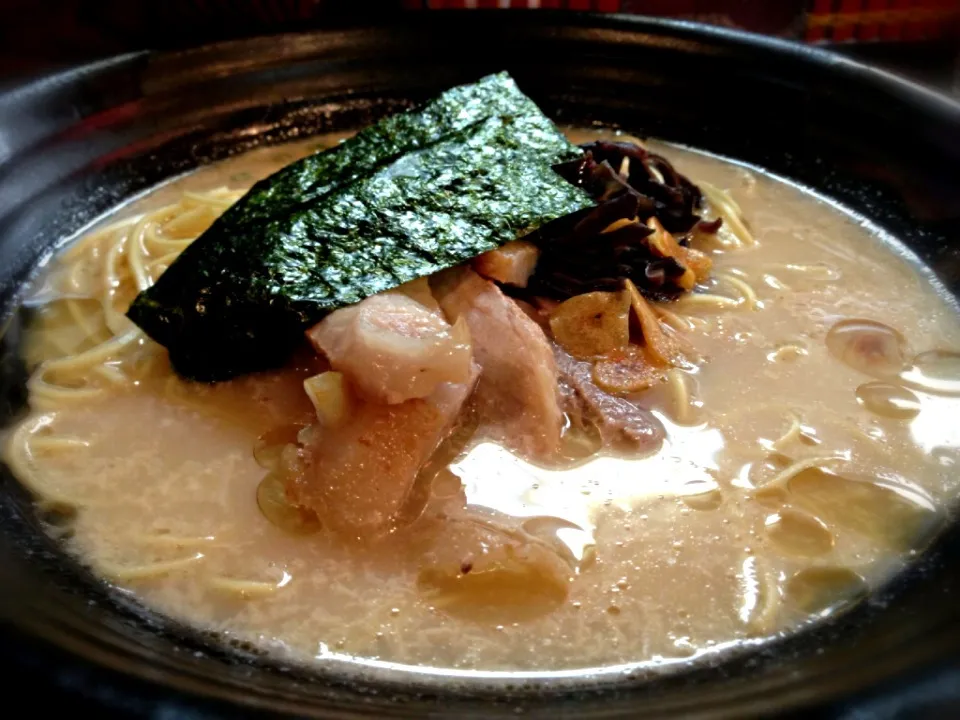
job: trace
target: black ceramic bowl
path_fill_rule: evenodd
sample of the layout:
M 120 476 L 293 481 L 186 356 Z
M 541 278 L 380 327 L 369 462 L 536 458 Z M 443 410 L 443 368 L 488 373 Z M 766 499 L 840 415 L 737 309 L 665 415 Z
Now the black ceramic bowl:
M 4 415 L 16 413 L 24 402 L 17 295 L 38 263 L 58 242 L 113 204 L 176 173 L 257 146 L 336 128 L 356 127 L 457 82 L 505 68 L 559 122 L 615 125 L 748 161 L 817 189 L 896 234 L 933 268 L 952 291 L 960 290 L 960 108 L 941 96 L 842 58 L 780 41 L 682 23 L 634 19 L 470 14 L 417 16 L 417 23 L 231 41 L 190 50 L 132 54 L 71 70 L 0 94 L 0 305 L 5 320 L 0 391 Z M 925 708 L 939 717 L 960 713 L 960 674 L 953 674 L 960 649 L 960 533 L 951 527 L 916 565 L 855 610 L 760 650 L 682 672 L 608 675 L 571 683 L 548 679 L 482 684 L 428 683 L 385 670 L 367 678 L 277 666 L 226 647 L 132 605 L 63 555 L 40 531 L 30 500 L 8 473 L 0 486 L 0 600 L 5 695 L 31 702 L 38 711 L 61 707 L 154 716 L 208 716 L 265 711 L 332 717 L 438 715 L 458 717 L 516 715 L 739 717 L 791 712 L 868 717 L 917 717 Z

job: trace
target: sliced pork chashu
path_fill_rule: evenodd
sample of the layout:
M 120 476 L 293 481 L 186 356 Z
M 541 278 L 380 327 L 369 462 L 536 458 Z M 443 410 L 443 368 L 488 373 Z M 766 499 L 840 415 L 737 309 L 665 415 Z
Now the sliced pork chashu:
M 292 501 L 315 511 L 323 524 L 339 534 L 370 540 L 390 529 L 411 491 L 420 470 L 452 430 L 464 405 L 474 388 L 478 374 L 465 321 L 450 325 L 423 279 L 334 312 L 308 331 L 307 337 L 338 374 L 338 383 L 319 385 L 336 388 L 337 412 L 324 414 L 318 404 L 318 423 L 303 436 L 303 446 L 288 486 Z
M 665 437 L 665 429 L 654 414 L 628 398 L 612 395 L 599 388 L 592 379 L 593 362 L 574 358 L 558 345 L 554 343 L 553 350 L 560 376 L 560 388 L 564 409 L 574 419 L 582 417 L 597 424 L 606 444 L 637 454 L 652 453 L 659 449 Z
M 508 447 L 532 459 L 549 459 L 559 446 L 562 418 L 557 383 L 558 374 L 551 345 L 543 330 L 512 300 L 504 295 L 496 285 L 468 269 L 459 269 L 437 276 L 434 286 L 440 305 L 451 322 L 465 320 L 470 332 L 475 360 L 480 367 L 481 373 L 473 401 L 487 430 Z
M 372 296 L 359 303 L 333 312 L 307 332 L 308 338 L 317 350 L 325 355 L 334 369 L 343 373 L 360 396 L 372 402 L 395 404 L 411 399 L 428 397 L 442 383 L 465 383 L 471 375 L 472 352 L 469 333 L 465 323 L 449 325 L 430 294 L 425 279 L 393 291 Z
M 452 430 L 463 406 L 473 388 L 476 371 L 465 383 L 442 383 L 428 396 L 394 404 L 386 404 L 355 400 L 341 425 L 337 427 L 316 427 L 308 434 L 297 471 L 289 488 L 291 500 L 316 512 L 322 524 L 340 535 L 363 540 L 374 538 L 389 530 L 410 494 L 419 471 Z

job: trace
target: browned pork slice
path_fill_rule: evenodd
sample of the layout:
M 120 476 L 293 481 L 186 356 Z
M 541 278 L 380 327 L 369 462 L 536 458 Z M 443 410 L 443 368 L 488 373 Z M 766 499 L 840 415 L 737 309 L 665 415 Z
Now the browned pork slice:
M 316 349 L 325 355 L 334 369 L 344 374 L 361 397 L 372 402 L 395 404 L 414 398 L 427 398 L 441 383 L 465 383 L 471 374 L 472 353 L 469 332 L 464 321 L 451 327 L 440 312 L 424 281 L 421 287 L 411 288 L 411 292 L 387 292 L 370 297 L 357 304 L 333 312 L 306 333 Z
M 592 378 L 593 362 L 575 359 L 555 343 L 553 348 L 560 375 L 560 389 L 565 409 L 572 418 L 583 416 L 596 423 L 604 437 L 605 442 L 642 454 L 654 452 L 659 448 L 665 436 L 665 431 L 659 420 L 649 411 L 629 399 L 608 394 L 596 386 Z
M 354 402 L 347 417 L 339 427 L 317 427 L 310 433 L 303 451 L 299 470 L 289 488 L 292 500 L 315 511 L 323 525 L 341 535 L 368 540 L 387 531 L 409 495 L 419 471 L 452 429 L 464 403 L 473 388 L 477 370 L 472 367 L 472 373 L 465 383 L 442 383 L 427 397 L 408 400 L 397 404 L 384 404 L 361 401 Z
M 520 287 L 526 287 L 529 279 L 533 273 L 539 256 L 539 250 L 532 242 L 521 240 L 516 240 L 508 243 L 499 248 L 481 255 L 473 261 L 473 267 L 483 277 L 503 283 Z
M 440 275 L 435 286 L 440 305 L 451 320 L 465 319 L 471 335 L 475 359 L 482 371 L 474 398 L 482 423 L 507 446 L 531 458 L 549 458 L 558 448 L 562 422 L 557 385 L 557 370 L 550 342 L 542 330 L 521 308 L 494 285 L 471 270 L 461 269 Z

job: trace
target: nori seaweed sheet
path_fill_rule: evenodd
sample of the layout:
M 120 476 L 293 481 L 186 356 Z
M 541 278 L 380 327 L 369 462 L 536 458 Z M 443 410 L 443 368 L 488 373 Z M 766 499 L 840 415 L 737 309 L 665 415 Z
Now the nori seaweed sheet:
M 331 311 L 406 282 L 458 264 L 527 233 L 552 220 L 594 205 L 589 195 L 560 177 L 551 167 L 581 154 L 504 72 L 449 90 L 419 109 L 388 117 L 335 147 L 300 160 L 257 184 L 178 257 L 155 285 L 138 295 L 127 316 L 169 351 L 172 364 L 179 374 L 200 381 L 216 381 L 283 364 L 302 339 L 302 331 Z

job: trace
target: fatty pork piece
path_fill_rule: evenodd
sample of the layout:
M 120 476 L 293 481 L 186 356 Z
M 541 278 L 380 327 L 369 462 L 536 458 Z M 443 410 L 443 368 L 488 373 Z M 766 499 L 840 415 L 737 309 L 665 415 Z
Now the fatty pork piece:
M 483 425 L 508 447 L 532 459 L 549 459 L 558 448 L 562 423 L 557 384 L 557 370 L 550 342 L 542 329 L 512 300 L 504 295 L 497 286 L 468 269 L 458 269 L 435 276 L 434 285 L 440 305 L 451 321 L 466 321 L 472 339 L 474 356 L 482 372 L 473 399 Z
M 472 353 L 469 332 L 464 322 L 449 325 L 431 296 L 426 281 L 422 280 L 393 291 L 372 296 L 359 303 L 333 312 L 306 333 L 316 349 L 327 357 L 332 367 L 345 375 L 359 396 L 371 402 L 395 404 L 411 399 L 429 397 L 441 383 L 465 383 L 471 375 Z
M 478 256 L 472 263 L 474 270 L 484 277 L 505 284 L 525 288 L 535 269 L 539 255 L 539 250 L 533 243 L 523 240 L 516 240 L 505 244 L 501 247 Z
M 355 398 L 342 403 L 346 409 L 337 423 L 319 424 L 306 433 L 297 468 L 287 488 L 292 501 L 315 511 L 322 524 L 336 534 L 354 539 L 369 540 L 388 532 L 408 497 L 421 468 L 451 431 L 465 401 L 474 387 L 477 371 L 472 367 L 470 376 L 463 383 L 440 383 L 428 396 L 393 404 L 377 403 Z

